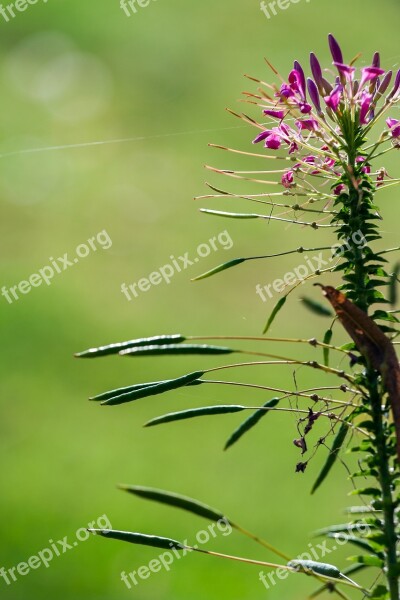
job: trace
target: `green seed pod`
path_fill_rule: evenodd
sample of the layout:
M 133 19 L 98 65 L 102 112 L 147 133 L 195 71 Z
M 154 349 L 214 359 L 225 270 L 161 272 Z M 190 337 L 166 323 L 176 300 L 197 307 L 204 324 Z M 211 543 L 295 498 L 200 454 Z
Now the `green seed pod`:
M 336 567 L 332 565 L 324 563 L 317 562 L 310 560 L 291 560 L 287 566 L 300 571 L 303 570 L 307 571 L 311 571 L 319 575 L 338 579 L 342 577 L 340 570 Z
M 153 345 L 177 344 L 186 340 L 186 338 L 179 334 L 174 335 L 160 336 L 132 340 L 91 349 L 75 354 L 75 358 L 94 358 L 102 356 L 117 354 L 123 350 L 130 348 Z

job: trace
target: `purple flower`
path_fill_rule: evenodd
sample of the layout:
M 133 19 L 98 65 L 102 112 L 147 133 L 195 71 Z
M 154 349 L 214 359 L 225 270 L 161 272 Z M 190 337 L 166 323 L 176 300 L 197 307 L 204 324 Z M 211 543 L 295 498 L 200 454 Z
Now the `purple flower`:
M 294 96 L 294 93 L 292 89 L 288 84 L 285 83 L 281 85 L 280 92 L 277 94 L 275 95 L 280 96 L 285 98 L 289 98 Z
M 373 67 L 380 67 L 380 54 L 379 52 L 375 52 L 373 57 L 372 64 Z
M 309 114 L 312 110 L 312 109 L 311 105 L 306 102 L 298 102 L 298 106 L 302 114 Z
M 289 152 L 288 150 L 289 155 L 294 153 L 298 152 L 299 148 L 297 143 L 295 142 L 297 141 L 293 141 L 290 143 Z
M 306 130 L 313 131 L 317 129 L 318 129 L 318 122 L 313 118 L 309 118 L 311 119 L 307 119 L 297 120 L 296 123 L 297 126 L 301 131 Z
M 330 157 L 326 157 L 324 161 L 324 165 L 326 170 L 330 170 L 335 166 L 336 162 L 334 158 Z
M 333 61 L 339 63 L 343 63 L 343 57 L 341 49 L 337 41 L 332 34 L 329 34 L 328 39 L 331 52 L 333 59 Z
M 378 87 L 377 92 L 379 96 L 379 98 L 386 92 L 392 78 L 392 70 L 388 71 Z
M 272 133 L 267 139 L 266 137 L 265 146 L 266 148 L 271 149 L 279 149 L 281 145 L 281 139 L 280 135 L 276 133 Z
M 315 164 L 317 160 L 316 156 L 312 155 L 307 155 L 303 160 L 303 162 L 307 162 L 305 163 L 310 164 L 315 165 Z
M 367 124 L 369 121 L 367 118 L 367 116 L 371 106 L 373 98 L 372 94 L 370 94 L 365 91 L 363 91 L 361 98 L 360 119 L 360 123 L 363 125 Z
M 307 80 L 307 84 L 308 90 L 311 100 L 319 113 L 321 113 L 321 107 L 319 93 L 318 88 L 316 84 L 313 79 L 309 78 Z
M 388 99 L 393 99 L 397 94 L 399 90 L 400 86 L 400 70 L 398 70 L 395 81 L 394 87 L 391 93 L 389 94 Z
M 289 74 L 288 78 L 289 86 L 293 93 L 299 93 L 300 91 L 301 86 L 300 75 L 296 69 L 293 69 Z
M 254 144 L 259 143 L 259 142 L 264 140 L 272 134 L 272 131 L 268 130 L 266 130 L 257 135 L 257 136 L 253 141 L 252 143 Z
M 390 129 L 391 134 L 393 138 L 400 138 L 400 121 L 396 119 L 392 118 L 390 118 L 385 121 Z
M 271 130 L 267 130 L 260 133 L 253 141 L 254 144 L 258 143 L 265 140 L 265 147 L 271 149 L 279 149 L 283 140 L 287 144 L 291 143 L 290 135 L 291 137 L 291 131 L 289 127 L 283 123 L 278 126 L 280 127 L 275 127 Z
M 293 170 L 289 170 L 283 174 L 281 181 L 284 187 L 288 189 L 294 186 L 294 174 Z
M 355 67 L 338 62 L 333 62 L 334 66 L 336 66 L 340 74 L 345 77 L 348 81 L 352 81 L 353 79 L 354 74 L 355 70 Z
M 362 76 L 360 84 L 360 89 L 366 82 L 376 80 L 379 76 L 384 74 L 385 70 L 382 69 L 377 67 L 371 66 L 370 67 L 366 67 L 362 69 Z
M 362 168 L 362 172 L 368 174 L 371 172 L 371 167 L 367 165 L 364 165 Z M 364 163 L 365 161 L 365 157 L 361 156 L 357 156 L 359 157 L 356 157 L 356 163 Z
M 335 112 L 336 112 L 341 101 L 342 97 L 343 90 L 343 86 L 340 84 L 338 84 L 335 89 L 331 92 L 329 96 L 325 96 L 324 99 L 329 108 L 330 108 Z
M 344 190 L 346 188 L 345 184 L 342 183 L 335 187 L 333 191 L 334 195 L 339 196 Z
M 281 120 L 283 119 L 285 115 L 285 111 L 283 110 L 273 110 L 267 109 L 263 111 L 265 115 L 273 117 Z
M 294 64 L 294 69 L 298 74 L 298 84 L 300 93 L 303 100 L 305 100 L 306 96 L 306 84 L 305 75 L 303 70 L 301 66 L 298 62 L 299 61 L 295 61 Z
M 324 87 L 322 71 L 320 64 L 317 58 L 314 53 L 310 53 L 310 64 L 312 73 L 316 84 L 321 95 L 324 93 Z

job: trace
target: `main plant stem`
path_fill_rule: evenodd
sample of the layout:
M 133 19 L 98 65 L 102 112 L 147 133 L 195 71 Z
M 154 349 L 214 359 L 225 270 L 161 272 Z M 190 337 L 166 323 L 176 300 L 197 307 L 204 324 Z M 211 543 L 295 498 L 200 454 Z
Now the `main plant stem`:
M 376 452 L 376 459 L 374 465 L 377 471 L 377 481 L 381 491 L 381 508 L 383 516 L 382 530 L 385 541 L 385 569 L 390 595 L 390 600 L 399 600 L 400 596 L 397 560 L 397 535 L 396 502 L 394 496 L 393 479 L 390 470 L 391 454 L 388 447 L 390 441 L 387 418 L 383 404 L 383 400 L 379 385 L 379 373 L 367 365 L 363 377 L 369 393 L 369 405 L 373 426 L 374 444 Z M 368 295 L 369 273 L 364 251 L 353 241 L 353 234 L 360 232 L 364 235 L 368 235 L 368 219 L 371 215 L 366 204 L 366 200 L 354 184 L 354 180 L 349 176 L 348 185 L 349 189 L 348 204 L 348 223 L 352 256 L 352 271 L 354 275 L 352 295 L 354 301 L 363 311 L 368 312 L 370 305 Z M 354 173 L 355 164 L 354 156 L 349 171 Z
M 386 550 L 385 552 L 386 574 L 389 587 L 391 600 L 399 600 L 399 583 L 397 561 L 397 550 L 396 517 L 395 513 L 396 505 L 393 495 L 393 487 L 389 464 L 390 464 L 390 454 L 387 447 L 387 436 L 385 435 L 384 422 L 385 417 L 383 412 L 381 396 L 378 387 L 378 374 L 374 371 L 368 371 L 366 375 L 369 384 L 370 398 L 374 428 L 375 443 L 377 455 L 378 480 L 381 488 L 382 496 L 382 509 L 384 521 L 383 526 Z

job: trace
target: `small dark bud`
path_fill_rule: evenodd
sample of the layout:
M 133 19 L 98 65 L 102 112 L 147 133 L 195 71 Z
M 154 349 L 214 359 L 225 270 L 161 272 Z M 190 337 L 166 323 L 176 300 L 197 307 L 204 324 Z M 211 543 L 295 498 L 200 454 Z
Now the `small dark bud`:
M 299 472 L 304 473 L 307 467 L 308 462 L 301 462 L 297 463 L 295 471 L 297 473 Z
M 296 439 L 292 442 L 295 446 L 301 449 L 301 454 L 304 455 L 307 451 L 307 445 L 304 437 L 300 437 L 302 438 Z

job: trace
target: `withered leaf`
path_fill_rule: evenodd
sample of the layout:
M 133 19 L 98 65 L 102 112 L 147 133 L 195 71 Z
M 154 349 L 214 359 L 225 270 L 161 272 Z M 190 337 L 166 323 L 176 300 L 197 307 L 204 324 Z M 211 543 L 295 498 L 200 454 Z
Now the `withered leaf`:
M 333 307 L 341 323 L 354 342 L 369 366 L 378 371 L 389 397 L 396 431 L 398 460 L 400 461 L 400 368 L 395 349 L 393 345 L 389 339 L 372 319 L 362 310 L 353 303 L 341 292 L 333 287 L 316 284 L 322 288 L 323 292 Z

